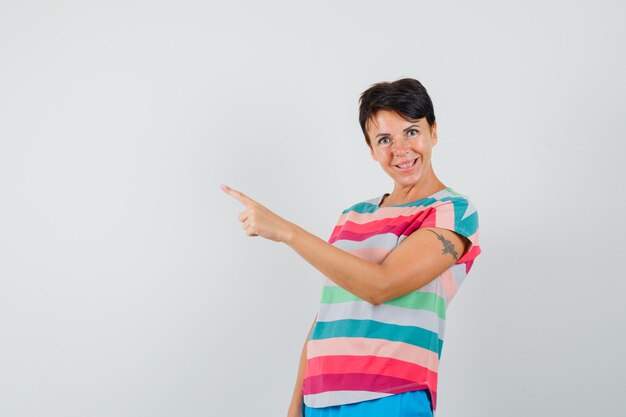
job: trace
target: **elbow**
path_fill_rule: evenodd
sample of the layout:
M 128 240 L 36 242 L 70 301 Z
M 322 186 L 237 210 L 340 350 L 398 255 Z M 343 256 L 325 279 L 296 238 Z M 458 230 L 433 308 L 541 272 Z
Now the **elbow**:
M 371 304 L 376 306 L 384 303 L 390 300 L 392 298 L 383 297 L 385 296 L 378 294 L 376 294 L 369 297 L 364 301 L 366 301 Z
M 371 293 L 363 300 L 373 305 L 379 305 L 384 303 L 392 299 L 389 295 L 389 289 L 383 286 L 379 286 L 372 289 Z
M 373 285 L 369 289 L 368 293 L 363 300 L 373 305 L 380 305 L 394 298 L 393 295 L 394 286 L 390 283 L 389 274 L 381 267 L 378 272 L 377 276 L 373 277 Z
M 373 305 L 375 306 L 385 303 L 380 298 L 376 297 L 371 297 L 367 300 L 366 300 L 368 303 Z

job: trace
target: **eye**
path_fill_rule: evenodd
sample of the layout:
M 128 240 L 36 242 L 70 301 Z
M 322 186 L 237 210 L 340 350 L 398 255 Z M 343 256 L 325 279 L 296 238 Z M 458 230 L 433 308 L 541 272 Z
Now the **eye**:
M 411 129 L 407 131 L 407 136 L 414 136 L 418 134 L 420 132 L 416 129 Z
M 390 139 L 388 137 L 384 137 L 380 139 L 379 138 L 378 143 L 380 145 L 388 145 L 390 143 Z

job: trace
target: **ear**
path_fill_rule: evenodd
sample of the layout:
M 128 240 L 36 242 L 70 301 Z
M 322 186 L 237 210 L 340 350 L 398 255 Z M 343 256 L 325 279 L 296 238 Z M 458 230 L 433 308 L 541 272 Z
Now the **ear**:
M 374 151 L 372 146 L 370 145 L 369 147 L 371 156 L 374 161 L 378 161 L 377 155 L 376 155 L 375 151 Z
M 437 135 L 437 123 L 438 122 L 434 121 L 432 127 L 430 128 L 431 134 L 433 141 L 432 145 L 435 146 L 437 143 L 438 138 Z

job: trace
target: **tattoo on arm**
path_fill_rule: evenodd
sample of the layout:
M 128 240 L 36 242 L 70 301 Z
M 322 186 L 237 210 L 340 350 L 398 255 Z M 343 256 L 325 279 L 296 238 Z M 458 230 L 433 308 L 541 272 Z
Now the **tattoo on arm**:
M 428 230 L 435 234 L 437 237 L 441 242 L 443 246 L 442 253 L 444 255 L 447 253 L 449 253 L 454 257 L 455 261 L 458 261 L 458 255 L 455 249 L 455 247 L 450 240 L 448 240 L 442 235 L 436 232 L 431 229 L 426 229 Z

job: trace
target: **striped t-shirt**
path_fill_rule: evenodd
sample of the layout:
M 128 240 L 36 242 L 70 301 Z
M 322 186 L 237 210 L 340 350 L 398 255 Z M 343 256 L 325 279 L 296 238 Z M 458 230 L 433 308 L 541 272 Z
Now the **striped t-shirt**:
M 434 411 L 436 407 L 438 369 L 444 337 L 446 309 L 471 268 L 474 260 L 481 252 L 478 239 L 478 215 L 476 209 L 466 197 L 448 187 L 429 196 L 407 204 L 379 207 L 383 197 L 378 197 L 356 204 L 342 212 L 329 240 L 332 245 L 360 257 L 380 264 L 392 250 L 414 231 L 421 228 L 435 227 L 449 229 L 470 239 L 471 245 L 454 265 L 426 285 L 415 291 L 376 306 L 366 302 L 326 279 L 323 289 L 318 317 L 307 344 L 307 359 L 303 385 L 303 400 L 307 406 L 315 408 L 354 403 L 420 389 L 428 390 Z

